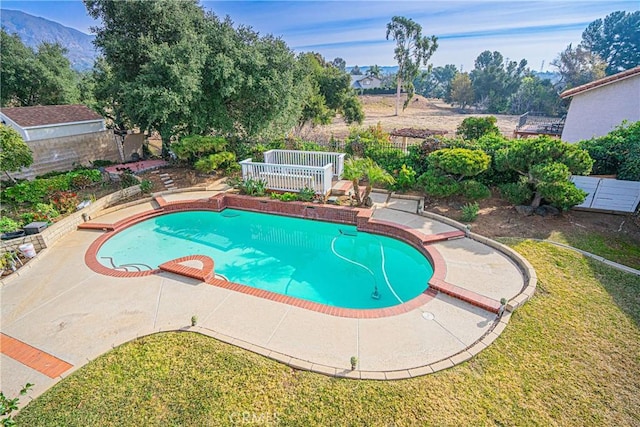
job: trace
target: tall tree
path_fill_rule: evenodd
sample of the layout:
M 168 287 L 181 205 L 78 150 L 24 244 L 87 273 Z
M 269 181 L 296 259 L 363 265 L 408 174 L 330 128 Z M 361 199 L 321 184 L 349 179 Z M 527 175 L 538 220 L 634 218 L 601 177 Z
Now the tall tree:
M 471 81 L 468 73 L 458 73 L 451 81 L 450 99 L 453 104 L 458 104 L 460 109 L 464 110 L 466 106 L 472 104 L 475 98 Z
M 574 49 L 570 43 L 565 50 L 559 53 L 557 57 L 550 64 L 557 69 L 560 75 L 560 79 L 558 86 L 560 91 L 579 86 L 604 77 L 607 64 L 596 54 L 591 51 L 584 48 L 579 45 Z
M 350 74 L 353 75 L 362 75 L 362 72 L 358 65 L 356 65 L 351 69 Z
M 308 83 L 311 89 L 307 97 L 299 123 L 300 129 L 309 122 L 313 125 L 330 123 L 331 119 L 338 113 L 342 113 L 347 123 L 361 123 L 364 117 L 360 102 L 352 88 L 349 74 L 338 69 L 325 61 L 315 53 L 300 54 L 299 60 L 304 68 Z
M 541 113 L 548 116 L 556 116 L 561 110 L 561 99 L 550 80 L 546 79 L 541 79 L 534 75 L 528 75 L 523 78 L 519 88 L 509 99 L 509 114 L 523 114 L 529 111 L 533 111 Z
M 415 79 L 414 84 L 417 92 L 427 97 L 441 98 L 448 102 L 451 102 L 450 96 L 452 79 L 458 74 L 457 67 L 452 64 L 448 64 L 443 67 L 441 66 L 435 67 L 428 71 L 424 71 Z
M 606 16 L 604 20 L 598 19 L 589 24 L 582 35 L 581 46 L 597 55 L 607 63 L 606 72 L 609 75 L 625 70 L 633 68 L 640 65 L 640 11 L 629 12 L 617 11 Z
M 332 61 L 332 65 L 341 70 L 342 71 L 346 71 L 346 62 L 343 58 L 339 57 L 337 57 Z
M 197 115 L 196 131 L 205 132 L 212 129 L 222 133 L 232 133 L 244 139 L 259 139 L 282 135 L 292 129 L 301 113 L 307 90 L 304 71 L 292 52 L 283 41 L 270 35 L 261 36 L 250 28 L 241 26 L 236 30 L 230 18 L 222 21 L 209 14 L 206 18 L 206 43 L 210 48 L 202 74 L 201 98 L 197 102 L 201 113 Z M 339 70 L 327 64 L 332 70 Z
M 0 100 L 1 106 L 20 106 L 66 104 L 78 102 L 79 98 L 79 91 L 77 86 L 80 79 L 77 73 L 71 69 L 70 61 L 64 55 L 68 52 L 58 44 L 42 43 L 36 51 L 24 45 L 18 35 L 9 35 L 4 30 L 0 30 L 0 71 L 1 77 Z
M 508 107 L 508 99 L 510 95 L 517 91 L 523 76 L 525 75 L 527 62 L 523 58 L 520 62 L 512 61 L 505 61 L 501 53 L 496 51 L 492 52 L 488 51 L 484 51 L 476 58 L 473 71 L 472 69 L 470 76 L 475 94 L 476 103 L 481 105 L 481 107 L 490 113 L 502 113 L 506 111 Z
M 395 116 L 397 116 L 399 108 L 401 89 L 404 88 L 407 92 L 407 98 L 403 105 L 404 110 L 407 106 L 414 95 L 414 87 L 413 82 L 418 75 L 422 65 L 426 66 L 428 61 L 438 47 L 436 36 L 427 37 L 422 35 L 422 26 L 409 18 L 397 16 L 394 16 L 387 25 L 386 40 L 392 39 L 396 41 L 396 46 L 394 52 L 394 57 L 398 63 Z
M 80 78 L 79 74 L 72 69 L 70 61 L 64 56 L 68 53 L 67 49 L 56 43 L 45 43 L 40 45 L 36 54 L 36 63 L 38 67 L 37 86 L 37 91 L 39 94 L 37 102 L 39 104 L 51 105 L 77 102 L 80 97 L 78 85 Z
M 201 77 L 209 48 L 205 41 L 203 28 L 205 24 L 204 13 L 195 0 L 165 0 L 161 2 L 147 1 L 83 0 L 90 16 L 101 21 L 102 25 L 92 30 L 96 33 L 95 45 L 101 52 L 110 68 L 111 86 L 114 99 L 132 124 L 146 130 L 157 130 L 162 137 L 163 153 L 167 154 L 172 136 L 181 131 L 187 131 L 199 110 L 195 101 L 199 99 Z

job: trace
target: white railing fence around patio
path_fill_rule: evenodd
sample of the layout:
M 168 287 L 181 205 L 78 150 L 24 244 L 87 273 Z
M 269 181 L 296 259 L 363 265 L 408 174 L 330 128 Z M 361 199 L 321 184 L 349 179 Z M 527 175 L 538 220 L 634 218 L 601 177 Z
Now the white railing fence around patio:
M 242 169 L 242 176 L 243 180 L 250 179 L 260 179 L 265 181 L 268 189 L 280 191 L 298 192 L 301 188 L 312 188 L 316 193 L 325 195 L 330 192 L 332 184 L 332 171 L 333 167 L 332 162 L 323 166 L 301 166 L 285 164 L 262 163 L 254 162 L 250 158 L 239 162 Z
M 270 164 L 289 165 L 306 166 L 323 167 L 331 162 L 332 166 L 332 174 L 334 178 L 339 179 L 342 174 L 344 166 L 345 153 L 289 150 L 274 149 L 264 152 L 265 163 Z

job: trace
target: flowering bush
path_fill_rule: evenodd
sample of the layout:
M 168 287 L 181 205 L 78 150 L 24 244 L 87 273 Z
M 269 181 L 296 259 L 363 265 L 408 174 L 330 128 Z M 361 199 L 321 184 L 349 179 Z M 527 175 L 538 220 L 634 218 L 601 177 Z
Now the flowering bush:
M 53 205 L 57 211 L 63 214 L 75 211 L 79 202 L 78 198 L 76 193 L 71 191 L 56 191 L 50 195 L 50 200 Z

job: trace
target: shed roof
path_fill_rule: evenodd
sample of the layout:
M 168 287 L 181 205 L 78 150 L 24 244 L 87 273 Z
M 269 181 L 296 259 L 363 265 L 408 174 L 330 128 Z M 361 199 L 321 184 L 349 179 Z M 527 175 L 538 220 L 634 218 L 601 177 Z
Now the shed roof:
M 636 75 L 640 75 L 640 66 L 609 76 L 591 82 L 571 89 L 565 91 L 560 94 L 561 98 L 567 98 L 586 91 L 602 86 L 625 79 Z
M 24 128 L 39 126 L 79 122 L 100 120 L 104 119 L 85 105 L 47 105 L 45 106 L 16 107 L 0 109 L 1 112 L 18 125 Z

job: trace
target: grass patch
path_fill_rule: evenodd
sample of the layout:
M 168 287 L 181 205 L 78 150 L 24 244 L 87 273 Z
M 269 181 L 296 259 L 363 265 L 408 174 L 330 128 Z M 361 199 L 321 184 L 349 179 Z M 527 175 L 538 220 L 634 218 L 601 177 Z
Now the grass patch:
M 19 425 L 39 426 L 44 425 L 188 425 L 211 426 L 242 424 L 245 420 L 257 425 L 452 425 L 600 426 L 605 425 L 640 425 L 640 278 L 609 268 L 570 251 L 547 244 L 528 241 L 511 241 L 510 245 L 532 262 L 539 275 L 538 292 L 532 300 L 513 314 L 510 324 L 496 342 L 469 362 L 439 373 L 419 378 L 390 382 L 343 380 L 295 370 L 257 355 L 194 333 L 164 333 L 140 339 L 121 346 L 91 362 L 29 404 L 18 416 Z
M 569 245 L 588 252 L 604 257 L 604 258 L 636 269 L 640 269 L 640 244 L 636 241 L 624 235 L 615 236 L 598 234 L 590 231 L 574 232 L 569 235 L 561 232 L 553 232 L 547 239 Z

